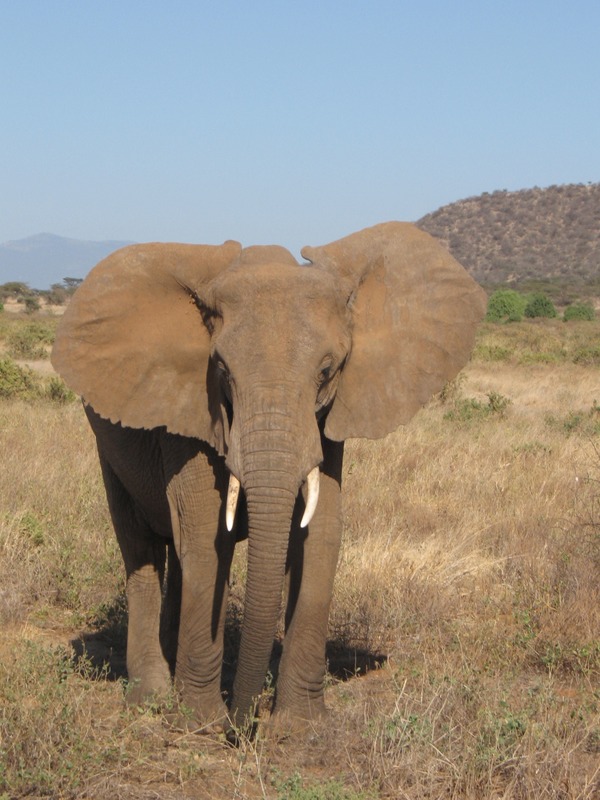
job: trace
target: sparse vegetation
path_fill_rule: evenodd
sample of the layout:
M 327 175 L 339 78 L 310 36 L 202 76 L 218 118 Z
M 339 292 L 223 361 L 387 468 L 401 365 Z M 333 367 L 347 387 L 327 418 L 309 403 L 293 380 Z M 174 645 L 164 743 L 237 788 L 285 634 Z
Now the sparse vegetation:
M 499 191 L 465 199 L 443 207 L 419 220 L 418 225 L 444 243 L 450 251 L 473 275 L 481 283 L 490 287 L 510 287 L 525 292 L 545 292 L 558 306 L 600 295 L 600 278 L 597 270 L 600 259 L 600 183 L 584 185 L 567 185 L 528 189 L 514 192 Z
M 485 323 L 482 327 L 474 351 L 474 358 L 476 362 L 488 363 L 492 362 L 516 365 L 551 364 L 578 364 L 584 366 L 600 365 L 600 325 L 598 321 L 589 322 L 573 321 L 566 325 L 557 320 L 544 320 L 540 319 L 505 325 Z
M 122 566 L 106 506 L 93 440 L 79 403 L 31 402 L 14 393 L 0 400 L 0 620 L 0 798 L 49 797 L 92 800 L 200 797 L 281 800 L 423 800 L 427 798 L 593 800 L 600 795 L 600 394 L 595 347 L 600 355 L 600 321 L 531 320 L 509 325 L 485 324 L 480 331 L 475 356 L 469 368 L 407 426 L 380 442 L 348 442 L 345 472 L 345 533 L 331 616 L 327 699 L 332 723 L 302 741 L 242 740 L 235 750 L 218 740 L 172 730 L 155 707 L 129 712 L 123 704 L 124 611 Z M 228 639 L 234 638 L 243 595 L 244 543 L 235 555 Z
M 581 320 L 592 321 L 595 317 L 595 309 L 590 303 L 573 303 L 566 308 L 563 315 L 563 318 L 565 322 L 576 320 L 581 321 Z

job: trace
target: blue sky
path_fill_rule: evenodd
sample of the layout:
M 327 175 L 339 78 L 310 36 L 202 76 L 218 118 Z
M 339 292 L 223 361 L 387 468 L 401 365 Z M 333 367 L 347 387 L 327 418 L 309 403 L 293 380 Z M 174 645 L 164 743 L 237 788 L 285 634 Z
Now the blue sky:
M 204 0 L 0 0 L 0 242 L 45 231 L 80 239 L 172 240 L 215 243 L 234 237 L 246 244 L 279 242 L 297 253 L 303 244 L 321 244 L 371 224 L 391 219 L 415 220 L 449 202 L 488 191 L 600 180 L 600 4 L 595 0 L 414 1 Z

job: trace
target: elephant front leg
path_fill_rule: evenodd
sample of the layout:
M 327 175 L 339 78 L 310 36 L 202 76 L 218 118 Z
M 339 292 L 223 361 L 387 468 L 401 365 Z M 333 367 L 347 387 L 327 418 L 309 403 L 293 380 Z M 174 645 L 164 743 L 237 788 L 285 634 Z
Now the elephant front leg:
M 229 573 L 235 542 L 235 534 L 227 531 L 224 524 L 223 497 L 219 487 L 225 486 L 225 467 L 199 452 L 171 481 L 168 491 L 175 545 L 181 570 L 181 602 L 175 673 L 175 684 L 181 699 L 181 709 L 176 722 L 187 729 L 202 732 L 221 731 L 227 726 L 227 710 L 221 692 L 224 627 L 229 585 Z
M 328 454 L 321 477 L 319 505 L 307 531 L 297 528 L 292 533 L 289 562 L 289 586 L 285 636 L 277 686 L 273 721 L 275 728 L 294 729 L 323 716 L 325 712 L 324 695 L 324 683 L 326 667 L 325 654 L 329 613 L 341 539 L 341 512 L 340 481 L 343 444 L 329 443 Z
M 229 535 L 230 541 L 215 545 L 215 541 L 211 542 L 211 552 L 205 552 L 204 556 L 184 557 L 182 564 L 182 596 L 175 678 L 175 683 L 181 695 L 182 707 L 179 723 L 184 723 L 186 728 L 203 732 L 219 731 L 226 727 L 227 709 L 221 694 L 221 683 L 224 625 L 229 583 L 229 570 L 233 549 L 234 540 Z

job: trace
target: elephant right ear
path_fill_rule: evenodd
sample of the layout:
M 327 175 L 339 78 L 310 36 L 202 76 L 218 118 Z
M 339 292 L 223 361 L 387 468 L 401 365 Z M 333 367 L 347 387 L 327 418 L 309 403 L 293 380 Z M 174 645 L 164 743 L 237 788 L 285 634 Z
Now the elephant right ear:
M 368 228 L 321 247 L 303 249 L 301 254 L 315 265 L 338 277 L 343 291 L 349 297 L 353 320 L 352 349 L 340 377 L 335 399 L 326 419 L 325 434 L 336 442 L 355 437 L 381 438 L 406 422 L 467 363 L 473 345 L 477 326 L 485 312 L 487 296 L 443 246 L 429 235 L 409 223 L 387 222 Z
M 210 408 L 208 386 L 212 376 L 209 369 L 210 337 L 194 299 L 195 293 L 240 256 L 241 244 L 229 241 L 220 246 L 169 244 L 134 245 L 115 252 L 96 266 L 75 293 L 59 326 L 52 354 L 52 363 L 71 388 L 82 396 L 100 416 L 129 427 L 149 429 L 164 426 L 170 432 L 202 439 L 221 449 L 215 410 Z

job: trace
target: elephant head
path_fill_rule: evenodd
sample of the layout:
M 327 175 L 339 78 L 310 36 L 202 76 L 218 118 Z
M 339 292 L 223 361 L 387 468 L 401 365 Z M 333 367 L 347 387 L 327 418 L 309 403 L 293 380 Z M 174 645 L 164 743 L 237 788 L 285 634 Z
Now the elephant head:
M 265 673 L 280 605 L 291 519 L 300 488 L 309 476 L 312 487 L 302 523 L 308 524 L 316 503 L 319 466 L 323 458 L 323 441 L 356 437 L 381 438 L 405 422 L 468 361 L 476 328 L 485 310 L 485 294 L 441 245 L 412 225 L 392 222 L 369 228 L 322 247 L 303 249 L 308 264 L 299 264 L 283 247 L 243 247 L 231 241 L 219 246 L 152 244 L 127 247 L 100 263 L 79 288 L 65 314 L 52 359 L 64 379 L 102 416 L 130 428 L 164 428 L 173 433 L 204 440 L 223 456 L 233 478 L 226 519 L 231 528 L 239 484 L 246 494 L 249 525 L 248 572 L 244 623 L 234 700 L 243 710 L 260 690 Z

